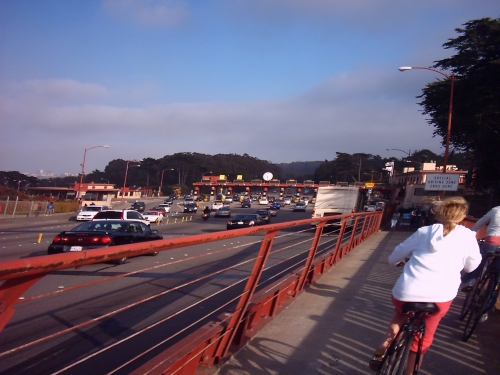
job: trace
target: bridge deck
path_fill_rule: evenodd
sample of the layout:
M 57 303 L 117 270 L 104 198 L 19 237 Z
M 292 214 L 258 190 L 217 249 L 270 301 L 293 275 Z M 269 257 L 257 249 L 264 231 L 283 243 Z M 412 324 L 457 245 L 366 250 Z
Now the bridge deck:
M 319 374 L 374 374 L 368 367 L 368 362 L 382 338 L 392 311 L 392 305 L 390 301 L 391 290 L 402 269 L 387 266 L 387 257 L 395 246 L 409 236 L 412 232 L 377 232 L 320 279 L 260 332 L 216 373 L 220 375 Z M 447 316 L 442 320 L 433 344 L 425 358 L 421 372 L 426 375 L 459 375 L 500 374 L 500 358 L 498 346 L 500 342 L 500 311 L 495 311 L 486 322 L 480 325 L 467 343 L 461 341 L 463 325 L 458 318 L 464 294 L 459 293 Z

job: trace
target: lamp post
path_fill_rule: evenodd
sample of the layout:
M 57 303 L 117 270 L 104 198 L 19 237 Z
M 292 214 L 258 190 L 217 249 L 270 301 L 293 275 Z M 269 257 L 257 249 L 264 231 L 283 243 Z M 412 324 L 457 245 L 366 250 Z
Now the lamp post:
M 449 79 L 451 83 L 449 104 L 448 119 L 446 138 L 445 145 L 445 152 L 443 164 L 443 173 L 446 173 L 448 161 L 449 151 L 449 145 L 451 129 L 452 119 L 453 94 L 454 92 L 454 82 L 455 76 L 453 72 L 449 75 L 437 69 L 427 67 L 415 66 L 405 66 L 397 69 L 402 72 L 408 70 L 416 69 L 420 69 L 429 70 L 440 74 L 444 76 Z
M 168 170 L 172 171 L 175 169 L 171 168 L 165 168 L 167 169 L 162 169 L 160 184 L 159 189 L 159 194 L 162 194 L 162 187 L 163 181 L 164 171 Z
M 379 182 L 382 182 L 382 177 L 383 173 L 378 171 L 375 171 L 371 170 L 373 171 L 369 171 L 373 173 L 378 173 L 380 177 L 379 178 Z
M 84 170 L 86 158 L 86 155 L 87 151 L 96 148 L 107 148 L 110 146 L 108 145 L 101 145 L 97 146 L 94 146 L 89 148 L 85 148 L 84 151 L 84 153 L 83 162 L 81 163 L 82 169 L 80 178 L 79 191 L 78 199 L 82 200 L 82 186 L 84 174 L 85 173 Z
M 128 175 L 129 163 L 132 162 L 140 163 L 142 160 L 137 161 L 135 160 L 127 160 L 126 169 L 126 171 L 125 175 L 123 188 L 122 193 L 122 198 L 126 197 L 125 196 L 125 192 L 127 177 Z M 140 167 L 140 164 L 136 165 L 131 165 L 133 166 Z
M 20 189 L 20 186 L 21 182 L 26 181 L 24 180 L 18 180 L 17 192 L 19 193 Z
M 408 155 L 408 157 L 411 157 L 411 150 L 410 150 L 407 152 L 403 150 L 394 148 L 390 148 L 392 149 L 386 149 L 387 151 L 394 150 L 400 151 Z

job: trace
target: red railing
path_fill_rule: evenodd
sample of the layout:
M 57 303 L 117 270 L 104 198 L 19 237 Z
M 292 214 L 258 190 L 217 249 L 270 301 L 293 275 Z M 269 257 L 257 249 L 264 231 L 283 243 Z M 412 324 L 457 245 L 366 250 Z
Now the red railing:
M 153 358 L 131 367 L 126 373 L 139 374 L 194 374 L 199 366 L 217 365 L 224 361 L 229 353 L 244 345 L 266 321 L 262 318 L 273 317 L 320 275 L 326 272 L 346 254 L 370 235 L 379 229 L 382 216 L 381 211 L 337 216 L 338 222 L 331 224 L 332 217 L 321 219 L 310 219 L 251 228 L 182 237 L 139 244 L 126 245 L 94 250 L 28 258 L 0 263 L 0 280 L 4 281 L 0 288 L 0 329 L 4 329 L 14 313 L 17 305 L 23 303 L 36 303 L 54 295 L 71 292 L 79 289 L 159 269 L 167 269 L 194 258 L 207 258 L 234 253 L 235 247 L 222 246 L 206 254 L 156 265 L 149 268 L 103 278 L 90 282 L 20 299 L 34 284 L 53 272 L 123 258 L 176 249 L 211 242 L 216 242 L 247 236 L 263 235 L 258 252 L 249 258 L 180 284 L 155 295 L 144 298 L 133 299 L 119 308 L 103 313 L 99 316 L 79 323 L 2 351 L 0 358 L 16 355 L 24 350 L 94 324 L 124 311 L 224 273 L 244 270 L 245 276 L 190 305 L 166 315 L 140 332 L 145 332 L 184 313 L 189 309 L 234 287 L 240 287 L 241 291 L 203 317 L 211 320 L 170 346 L 168 341 L 180 336 L 184 330 L 204 321 L 199 319 L 132 358 L 128 358 L 113 373 L 129 365 L 146 354 Z M 121 339 L 111 345 L 127 344 L 128 339 Z M 268 261 L 271 254 L 280 260 Z M 269 273 L 265 281 L 262 277 L 264 272 Z M 79 364 L 68 364 L 66 368 L 71 368 Z M 289 239 L 290 234 L 302 237 Z M 96 353 L 105 352 L 108 348 L 102 348 Z M 296 228 L 294 232 L 283 233 L 292 228 Z

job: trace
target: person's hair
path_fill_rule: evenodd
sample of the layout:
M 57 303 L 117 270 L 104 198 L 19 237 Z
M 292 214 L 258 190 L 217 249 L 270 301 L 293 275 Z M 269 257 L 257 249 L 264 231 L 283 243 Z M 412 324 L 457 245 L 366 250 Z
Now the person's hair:
M 468 204 L 466 200 L 462 197 L 452 197 L 441 201 L 434 202 L 434 206 L 433 211 L 435 213 L 437 220 L 443 224 L 443 232 L 444 236 L 445 236 L 455 229 L 456 225 L 464 219 L 468 210 Z

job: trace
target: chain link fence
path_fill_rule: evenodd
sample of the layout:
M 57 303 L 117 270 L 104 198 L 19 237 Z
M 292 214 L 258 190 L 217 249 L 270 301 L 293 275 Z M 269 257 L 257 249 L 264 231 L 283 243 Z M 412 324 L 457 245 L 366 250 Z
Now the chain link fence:
M 13 198 L 8 197 L 4 200 L 0 200 L 0 218 L 11 217 L 33 217 L 45 215 L 47 214 L 47 205 L 51 202 L 54 204 L 54 213 L 69 212 L 76 212 L 78 209 L 78 202 L 55 202 L 46 200 L 21 200 L 17 197 Z

